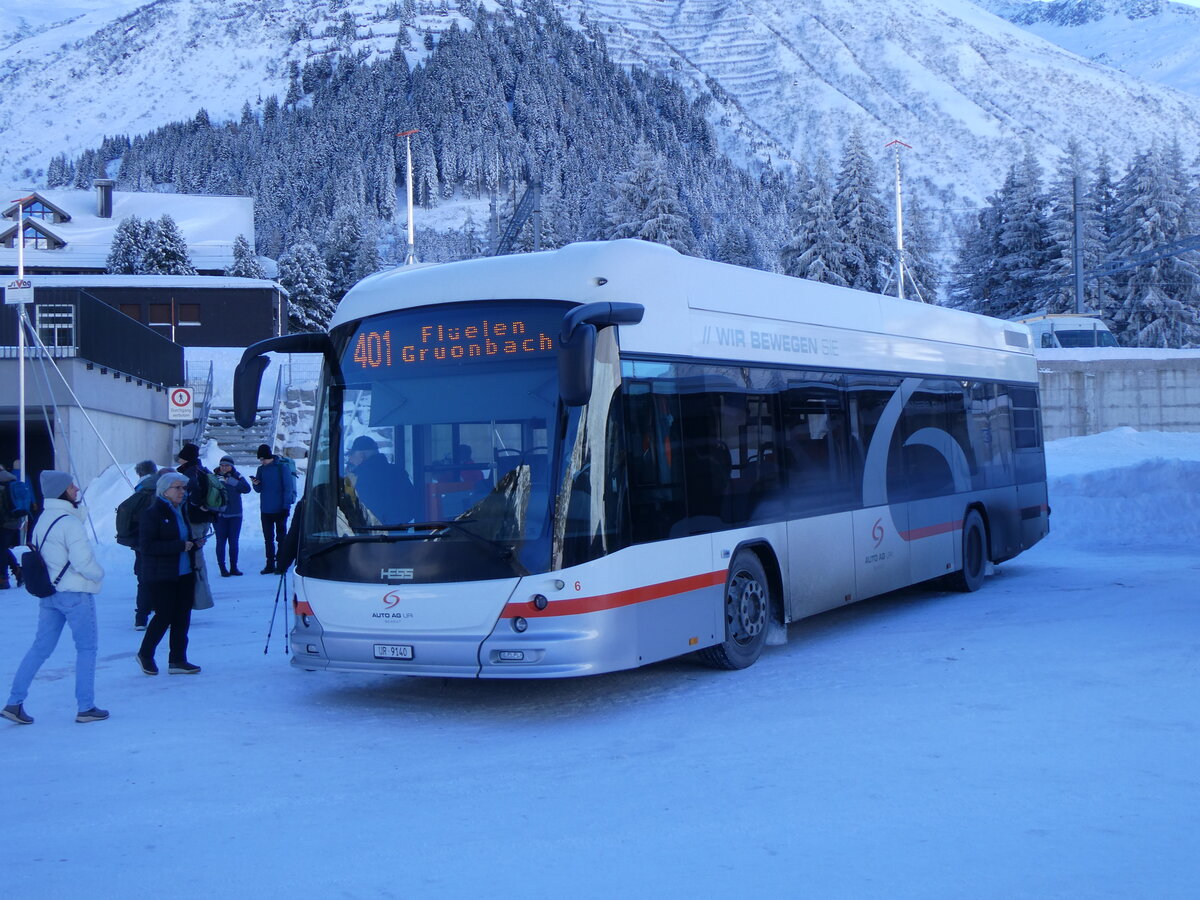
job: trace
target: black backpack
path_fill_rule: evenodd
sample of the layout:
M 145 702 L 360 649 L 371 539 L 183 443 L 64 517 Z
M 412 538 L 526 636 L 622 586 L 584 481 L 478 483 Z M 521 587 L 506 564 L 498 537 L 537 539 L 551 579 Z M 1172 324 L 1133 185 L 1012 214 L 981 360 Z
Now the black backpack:
M 57 592 L 57 585 L 69 567 L 69 562 L 65 564 L 57 576 L 52 581 L 41 553 L 41 549 L 54 526 L 68 516 L 62 515 L 51 523 L 39 544 L 32 546 L 22 554 L 21 564 L 25 587 L 29 593 L 38 598 L 48 597 Z
M 115 521 L 117 542 L 124 546 L 133 548 L 138 545 L 139 535 L 139 519 L 142 512 L 153 502 L 155 495 L 153 491 L 137 490 L 117 506 Z

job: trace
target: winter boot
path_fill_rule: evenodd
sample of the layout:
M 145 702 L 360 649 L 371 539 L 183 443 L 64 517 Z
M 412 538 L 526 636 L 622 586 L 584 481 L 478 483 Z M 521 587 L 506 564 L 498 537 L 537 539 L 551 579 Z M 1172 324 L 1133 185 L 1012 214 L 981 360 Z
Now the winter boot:
M 23 704 L 6 705 L 0 713 L 0 716 L 13 722 L 19 724 L 33 724 L 34 719 L 25 712 L 23 708 Z

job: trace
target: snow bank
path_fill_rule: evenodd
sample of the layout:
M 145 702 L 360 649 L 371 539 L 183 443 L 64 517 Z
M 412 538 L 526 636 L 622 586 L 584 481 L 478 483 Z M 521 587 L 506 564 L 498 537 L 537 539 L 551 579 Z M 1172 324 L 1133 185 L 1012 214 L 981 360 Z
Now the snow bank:
M 1094 549 L 1125 548 L 1133 544 L 1148 548 L 1176 549 L 1200 543 L 1200 433 L 1139 432 L 1132 428 L 1121 428 L 1101 434 L 1063 439 L 1047 443 L 1048 486 L 1051 510 L 1051 541 Z

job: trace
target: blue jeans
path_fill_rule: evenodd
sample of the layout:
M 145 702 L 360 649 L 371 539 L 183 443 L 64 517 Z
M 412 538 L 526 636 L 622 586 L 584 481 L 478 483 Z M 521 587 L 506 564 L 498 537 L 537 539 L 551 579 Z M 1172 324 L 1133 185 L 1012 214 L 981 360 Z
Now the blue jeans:
M 20 704 L 26 699 L 34 676 L 56 647 L 64 625 L 69 624 L 76 647 L 75 690 L 79 712 L 87 711 L 95 706 L 94 687 L 97 650 L 97 623 L 94 597 L 91 593 L 61 591 L 40 600 L 38 625 L 34 642 L 20 664 L 14 677 L 8 705 Z

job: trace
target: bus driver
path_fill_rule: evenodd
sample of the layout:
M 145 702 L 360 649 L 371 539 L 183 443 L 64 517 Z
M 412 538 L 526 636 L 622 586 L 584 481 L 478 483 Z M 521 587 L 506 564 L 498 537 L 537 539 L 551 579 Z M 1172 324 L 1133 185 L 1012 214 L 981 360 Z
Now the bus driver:
M 389 526 L 407 523 L 413 519 L 416 507 L 414 487 L 406 471 L 400 466 L 394 465 L 379 451 L 377 442 L 369 436 L 360 435 L 352 442 L 347 458 L 347 495 L 356 496 L 361 508 L 370 514 L 376 524 Z

